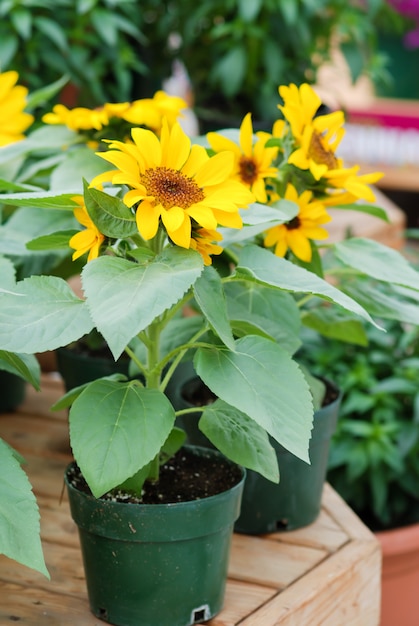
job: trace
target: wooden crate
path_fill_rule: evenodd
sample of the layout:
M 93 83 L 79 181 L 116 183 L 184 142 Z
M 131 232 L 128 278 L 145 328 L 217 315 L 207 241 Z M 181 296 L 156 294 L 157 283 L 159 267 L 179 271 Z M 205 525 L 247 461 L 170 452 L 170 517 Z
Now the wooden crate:
M 330 487 L 326 484 L 321 514 L 315 523 L 301 530 L 256 537 L 234 534 L 224 610 L 207 626 L 375 626 L 379 623 L 381 557 L 379 545 L 374 536 Z M 70 516 L 68 503 L 63 487 L 63 471 L 71 456 L 68 437 L 67 412 L 51 413 L 49 408 L 62 392 L 61 380 L 54 375 L 43 375 L 42 393 L 38 393 L 28 388 L 26 400 L 16 413 L 0 415 L 0 435 L 23 454 L 27 461 L 26 470 L 34 487 L 41 510 L 41 530 L 46 560 L 51 580 L 2 556 L 0 560 L 0 625 L 15 623 L 34 626 L 99 626 L 103 623 L 89 612 L 77 530 Z

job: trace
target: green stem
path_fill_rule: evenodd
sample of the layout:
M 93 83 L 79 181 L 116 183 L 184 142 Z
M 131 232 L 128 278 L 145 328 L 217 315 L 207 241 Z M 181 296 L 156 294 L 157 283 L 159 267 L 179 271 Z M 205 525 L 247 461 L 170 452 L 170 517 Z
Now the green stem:
M 176 411 L 176 417 L 185 415 L 190 414 L 195 414 L 198 412 L 204 413 L 203 412 L 205 408 L 206 407 L 190 407 L 192 408 L 187 408 Z
M 176 355 L 166 373 L 163 379 L 160 384 L 159 388 L 162 392 L 165 390 L 167 385 L 183 357 L 190 348 L 194 348 L 205 347 L 209 348 L 213 347 L 212 344 L 208 344 L 204 342 L 196 342 L 192 340 L 192 343 L 184 344 L 180 347 L 174 350 L 163 359 L 161 363 L 163 366 L 172 359 L 174 355 Z
M 141 373 L 145 376 L 146 374 L 146 369 L 143 363 L 138 359 L 133 350 L 132 350 L 127 346 L 126 345 L 125 351 L 126 353 L 135 364 Z

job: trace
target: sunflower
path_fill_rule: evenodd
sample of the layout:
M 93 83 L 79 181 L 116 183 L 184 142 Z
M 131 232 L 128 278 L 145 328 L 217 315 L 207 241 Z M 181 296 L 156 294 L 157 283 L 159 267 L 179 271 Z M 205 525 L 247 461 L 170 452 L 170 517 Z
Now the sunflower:
M 58 104 L 53 107 L 52 112 L 46 114 L 42 117 L 42 121 L 47 124 L 56 125 L 64 125 L 71 130 L 75 131 L 84 130 L 100 130 L 109 123 L 109 116 L 104 107 L 96 109 L 91 109 L 83 107 L 76 107 L 72 109 L 68 109 L 65 105 Z
M 277 155 L 278 151 L 278 147 L 265 147 L 266 142 L 271 136 L 267 133 L 257 133 L 257 139 L 254 143 L 253 136 L 253 129 L 250 112 L 244 118 L 240 127 L 239 145 L 230 139 L 214 132 L 208 133 L 207 138 L 210 145 L 214 152 L 219 153 L 226 150 L 233 151 L 235 158 L 233 176 L 237 180 L 246 185 L 252 192 L 255 196 L 257 202 L 267 203 L 266 183 L 266 179 L 275 177 L 278 171 L 277 168 L 272 165 Z
M 289 155 L 288 162 L 303 170 L 309 170 L 317 181 L 321 179 L 328 171 L 342 168 L 342 160 L 337 158 L 335 152 L 344 135 L 344 115 L 342 111 L 336 111 L 332 113 L 315 117 L 317 111 L 322 102 L 311 86 L 305 83 L 298 88 L 294 83 L 287 87 L 283 86 L 279 88 L 279 92 L 284 101 L 284 105 L 279 107 L 290 126 L 297 148 Z
M 276 246 L 274 251 L 277 256 L 284 257 L 288 249 L 291 249 L 295 256 L 306 262 L 310 262 L 312 257 L 312 251 L 310 240 L 317 239 L 326 239 L 328 236 L 328 231 L 320 226 L 332 220 L 321 201 L 313 199 L 312 191 L 306 190 L 299 195 L 297 191 L 293 185 L 288 184 L 285 194 L 285 199 L 295 202 L 299 207 L 299 212 L 290 222 L 273 227 L 266 232 L 264 243 L 265 247 L 269 247 Z
M 223 247 L 213 242 L 222 241 L 222 235 L 215 230 L 201 229 L 193 230 L 190 244 L 190 248 L 197 250 L 203 258 L 205 265 L 210 265 L 212 261 L 211 255 L 217 255 L 222 253 Z
M 234 228 L 242 228 L 242 220 L 237 209 L 247 207 L 255 198 L 243 184 L 230 178 L 234 163 L 234 154 L 226 151 L 210 157 L 205 149 L 198 145 L 191 146 L 191 142 L 177 121 L 170 130 L 168 123 L 164 119 L 160 140 L 150 129 L 132 128 L 132 142 L 109 141 L 109 151 L 96 153 L 119 169 L 100 174 L 91 182 L 91 186 L 97 186 L 109 180 L 116 185 L 126 185 L 131 189 L 124 195 L 124 202 L 130 207 L 135 207 L 137 228 L 144 240 L 151 240 L 157 233 L 160 223 L 164 227 L 172 242 L 181 247 L 187 248 L 191 246 L 192 226 L 214 231 L 218 225 Z
M 187 102 L 180 97 L 168 95 L 163 91 L 157 91 L 152 98 L 142 99 L 134 101 L 126 112 L 124 112 L 123 119 L 137 126 L 144 126 L 154 131 L 155 133 L 160 134 L 162 126 L 163 119 L 166 118 L 170 127 L 174 124 L 177 119 L 182 116 L 181 110 L 187 108 Z
M 99 231 L 87 212 L 82 195 L 73 197 L 73 201 L 79 205 L 78 207 L 74 209 L 74 215 L 81 225 L 86 226 L 85 230 L 80 231 L 72 237 L 69 242 L 69 246 L 75 250 L 71 258 L 75 260 L 84 254 L 88 252 L 88 262 L 98 257 L 100 247 L 105 239 L 104 235 Z
M 28 113 L 24 112 L 28 90 L 24 87 L 16 84 L 19 77 L 17 71 L 8 71 L 0 74 L 0 146 L 4 146 L 17 141 L 24 139 L 23 132 L 34 122 L 34 117 Z
M 370 202 L 375 202 L 375 196 L 369 185 L 376 183 L 384 174 L 380 172 L 374 172 L 358 176 L 359 166 L 356 165 L 350 168 L 331 171 L 327 172 L 324 177 L 329 187 L 328 197 L 321 201 L 328 206 L 348 204 L 360 199 Z M 338 190 L 334 194 L 331 188 Z

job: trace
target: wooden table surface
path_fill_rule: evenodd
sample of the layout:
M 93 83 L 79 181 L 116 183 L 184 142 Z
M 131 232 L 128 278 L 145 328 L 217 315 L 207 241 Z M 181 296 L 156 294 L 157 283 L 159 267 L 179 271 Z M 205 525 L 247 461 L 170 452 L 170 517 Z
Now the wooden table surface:
M 315 523 L 301 530 L 256 537 L 234 534 L 224 610 L 207 626 L 376 626 L 379 622 L 381 555 L 379 545 L 374 536 L 330 487 L 326 484 L 321 514 Z M 89 612 L 77 530 L 70 516 L 67 498 L 63 488 L 63 470 L 71 458 L 66 411 L 52 412 L 48 409 L 63 392 L 62 383 L 57 374 L 43 374 L 41 393 L 28 387 L 25 400 L 16 413 L 0 415 L 0 436 L 23 454 L 27 462 L 25 469 L 33 485 L 40 506 L 42 542 L 51 580 L 0 555 L 0 626 L 16 623 L 34 626 L 100 626 L 104 623 Z

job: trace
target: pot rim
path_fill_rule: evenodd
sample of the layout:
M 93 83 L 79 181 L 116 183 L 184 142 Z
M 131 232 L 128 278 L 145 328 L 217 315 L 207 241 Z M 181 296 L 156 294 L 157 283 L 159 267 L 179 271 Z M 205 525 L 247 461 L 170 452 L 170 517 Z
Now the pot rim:
M 383 555 L 387 556 L 419 550 L 419 521 L 418 523 L 383 531 L 377 531 L 375 534 L 381 545 Z

